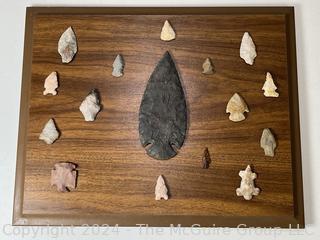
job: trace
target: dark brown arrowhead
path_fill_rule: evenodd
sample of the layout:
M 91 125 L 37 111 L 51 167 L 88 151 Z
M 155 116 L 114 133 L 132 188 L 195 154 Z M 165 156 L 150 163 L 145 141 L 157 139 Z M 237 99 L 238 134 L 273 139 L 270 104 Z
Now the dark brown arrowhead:
M 208 169 L 211 162 L 210 154 L 208 149 L 207 146 L 204 150 L 202 160 L 202 168 L 204 169 Z
M 163 160 L 172 158 L 177 154 L 176 150 L 182 147 L 186 135 L 187 123 L 187 111 L 185 97 L 178 73 L 172 58 L 167 51 L 157 65 L 150 78 L 146 87 L 140 107 L 139 118 L 139 128 L 140 140 L 143 147 L 146 147 L 146 151 L 148 155 L 156 159 Z

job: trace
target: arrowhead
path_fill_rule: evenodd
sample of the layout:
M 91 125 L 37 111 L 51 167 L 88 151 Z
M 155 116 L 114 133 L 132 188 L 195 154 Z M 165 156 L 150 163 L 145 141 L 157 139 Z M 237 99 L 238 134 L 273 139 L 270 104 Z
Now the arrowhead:
M 238 122 L 244 120 L 245 118 L 244 112 L 249 112 L 248 106 L 247 105 L 243 98 L 237 93 L 235 93 L 231 98 L 227 104 L 226 113 L 230 113 L 229 119 L 234 122 Z
M 73 27 L 69 27 L 61 36 L 58 43 L 58 51 L 61 56 L 63 64 L 64 63 L 68 63 L 72 61 L 74 57 L 77 52 L 77 42 L 75 34 L 72 28 Z
M 264 150 L 265 156 L 268 156 L 273 157 L 274 155 L 274 151 L 277 145 L 276 142 L 275 138 L 270 129 L 266 128 L 263 131 L 260 141 L 260 145 Z
M 245 32 L 242 39 L 240 49 L 240 57 L 248 64 L 252 66 L 257 55 L 255 45 L 249 33 L 247 32 Z
M 173 158 L 177 153 L 175 148 L 181 148 L 185 138 L 187 126 L 187 111 L 185 98 L 183 90 L 177 70 L 169 52 L 166 52 L 157 65 L 150 78 L 147 85 L 141 102 L 139 114 L 139 130 L 140 140 L 143 147 L 146 147 L 146 151 L 148 155 L 154 158 L 163 160 Z
M 168 20 L 166 20 L 162 28 L 161 35 L 160 34 L 160 39 L 164 41 L 170 41 L 175 39 L 175 32 L 170 24 Z

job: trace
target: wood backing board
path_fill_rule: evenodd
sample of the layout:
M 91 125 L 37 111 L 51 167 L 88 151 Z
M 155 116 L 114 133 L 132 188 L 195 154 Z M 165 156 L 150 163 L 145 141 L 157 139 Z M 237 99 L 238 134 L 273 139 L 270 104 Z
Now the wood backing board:
M 172 224 L 235 227 L 239 225 L 266 227 L 304 227 L 298 101 L 295 46 L 294 9 L 290 7 L 200 8 L 47 8 L 29 7 L 26 13 L 25 47 L 23 73 L 13 221 L 13 225 L 64 225 L 103 224 L 129 226 L 144 223 L 153 226 L 168 226 Z M 172 54 L 181 77 L 188 105 L 188 130 L 186 140 L 178 155 L 172 159 L 164 161 L 154 160 L 147 156 L 139 141 L 138 126 L 138 110 L 146 84 L 155 66 L 166 50 Z M 79 175 L 77 189 L 68 193 L 60 193 L 50 186 L 50 172 L 55 162 L 70 161 L 78 164 Z M 235 190 L 240 184 L 239 170 L 244 169 L 250 163 L 258 176 L 256 183 L 262 193 L 249 202 L 235 195 Z M 61 34 L 69 26 L 73 27 L 77 37 L 79 50 L 71 64 L 62 64 L 57 49 L 57 43 Z M 93 87 L 99 89 L 102 98 L 103 110 L 99 113 L 95 122 L 85 122 L 78 108 L 82 100 Z M 239 92 L 247 102 L 250 110 L 245 121 L 237 123 L 230 122 L 225 111 L 227 102 L 234 92 Z M 239 55 L 239 47 L 244 31 L 250 32 L 257 47 L 258 56 L 253 66 L 246 65 Z M 45 123 L 53 116 L 62 134 L 59 140 L 52 145 L 47 145 L 37 138 Z M 278 146 L 274 158 L 266 157 L 259 145 L 262 129 L 269 127 L 276 135 Z M 57 96 L 42 96 L 44 78 L 53 71 L 58 71 L 60 85 Z M 169 186 L 170 201 L 154 201 L 154 189 L 156 180 L 159 174 L 164 175 Z M 261 89 L 268 71 L 272 72 L 280 94 L 280 98 L 265 98 Z M 169 42 L 159 40 L 162 25 L 166 18 L 170 20 L 177 34 L 176 40 Z M 124 77 L 116 78 L 111 76 L 113 61 L 118 53 L 123 54 L 126 64 Z M 201 75 L 201 66 L 206 57 L 211 57 L 216 70 L 213 75 Z M 201 157 L 205 147 L 209 147 L 212 163 L 209 169 L 201 169 Z

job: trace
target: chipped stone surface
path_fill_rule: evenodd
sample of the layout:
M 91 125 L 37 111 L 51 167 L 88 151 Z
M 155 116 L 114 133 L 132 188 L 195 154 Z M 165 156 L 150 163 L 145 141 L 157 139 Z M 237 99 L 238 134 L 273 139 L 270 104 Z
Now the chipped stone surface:
M 58 81 L 57 72 L 52 72 L 45 80 L 44 86 L 45 90 L 43 91 L 43 95 L 52 94 L 52 95 L 56 95 L 57 93 L 56 89 L 58 88 Z
M 160 175 L 157 180 L 157 181 L 155 189 L 155 200 L 162 200 L 160 199 L 168 200 L 168 191 L 163 178 L 162 175 Z
M 179 150 L 183 145 L 187 130 L 187 108 L 186 101 L 179 74 L 176 68 L 176 66 L 169 52 L 166 52 L 155 68 L 147 83 L 141 103 L 139 113 L 139 134 L 141 145 L 145 148 L 146 152 L 150 157 L 161 160 L 164 160 L 172 158 L 178 154 Z
M 242 39 L 240 49 L 240 57 L 248 64 L 253 66 L 254 60 L 256 57 L 257 56 L 256 49 L 255 45 L 251 37 L 248 32 L 245 32 Z
M 246 169 L 239 172 L 239 175 L 242 179 L 240 185 L 240 187 L 236 189 L 236 195 L 239 196 L 243 196 L 245 200 L 251 200 L 253 196 L 257 196 L 260 192 L 260 189 L 255 187 L 254 182 L 254 181 L 257 177 L 256 173 L 253 173 L 249 164 Z
M 206 59 L 203 64 L 202 67 L 203 69 L 202 73 L 205 74 L 213 74 L 213 66 L 210 58 L 206 58 Z
M 54 119 L 50 119 L 46 124 L 43 129 L 39 137 L 39 139 L 44 141 L 45 143 L 50 144 L 54 143 L 59 137 L 60 134 L 59 133 L 57 129 L 55 124 Z
M 279 93 L 277 92 L 276 91 L 277 88 L 275 84 L 274 83 L 273 78 L 271 74 L 272 73 L 267 72 L 266 77 L 266 79 L 262 89 L 264 92 L 264 96 L 269 97 L 279 97 Z
M 164 41 L 171 41 L 175 39 L 176 35 L 174 30 L 168 20 L 166 20 L 162 28 L 161 35 L 160 34 L 160 39 Z
M 274 136 L 269 128 L 265 128 L 263 131 L 260 141 L 260 145 L 264 150 L 265 156 L 275 157 L 274 156 L 274 152 L 277 146 L 276 141 Z
M 76 180 L 77 176 L 76 165 L 72 163 L 66 162 L 62 163 L 56 163 L 51 171 L 51 186 L 55 186 L 57 187 L 57 191 L 62 192 L 68 192 L 71 188 L 74 189 L 76 188 Z
M 113 68 L 112 75 L 116 77 L 119 77 L 123 76 L 123 72 L 125 64 L 124 60 L 122 55 L 118 54 L 113 63 Z
M 73 27 L 69 27 L 61 36 L 58 43 L 58 51 L 61 56 L 62 60 L 62 63 L 70 63 L 73 59 L 75 55 L 77 52 L 77 42 L 75 34 L 72 28 Z
M 234 122 L 237 122 L 245 120 L 245 116 L 244 114 L 245 112 L 249 112 L 248 106 L 247 105 L 243 98 L 237 93 L 235 93 L 231 98 L 227 104 L 226 113 L 230 113 L 229 119 Z
M 85 121 L 94 121 L 96 117 L 96 116 L 100 110 L 101 109 L 99 92 L 95 89 L 93 89 L 82 102 L 79 108 L 83 115 L 85 119 Z

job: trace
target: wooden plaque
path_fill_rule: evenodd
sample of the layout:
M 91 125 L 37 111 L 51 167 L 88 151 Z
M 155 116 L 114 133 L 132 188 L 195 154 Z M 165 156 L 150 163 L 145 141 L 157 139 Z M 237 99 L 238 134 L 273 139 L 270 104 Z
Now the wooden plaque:
M 145 224 L 160 226 L 201 224 L 199 226 L 246 226 L 300 228 L 304 226 L 302 183 L 294 22 L 294 11 L 293 7 L 225 8 L 33 8 L 27 8 L 18 151 L 13 221 L 13 225 L 61 225 L 104 224 L 126 226 Z M 140 143 L 138 129 L 138 117 L 140 102 L 148 80 L 156 64 L 167 49 L 173 57 L 179 72 L 186 97 L 188 110 L 188 127 L 186 139 L 177 156 L 169 160 L 161 161 L 148 157 Z M 61 161 L 68 161 L 78 164 L 79 176 L 76 190 L 66 193 L 57 192 L 55 187 L 50 187 L 50 172 L 54 164 Z M 78 52 L 71 64 L 62 64 L 56 46 L 61 35 L 69 26 L 73 26 L 78 42 Z M 235 190 L 240 184 L 239 170 L 243 170 L 249 163 L 258 176 L 255 182 L 262 192 L 249 201 L 237 196 Z M 79 108 L 80 103 L 92 88 L 100 90 L 103 107 L 95 122 L 85 122 Z M 245 98 L 250 110 L 245 121 L 235 123 L 230 121 L 225 111 L 227 102 L 236 91 Z M 247 65 L 239 56 L 239 49 L 242 36 L 246 30 L 250 33 L 256 45 L 258 55 L 253 66 Z M 276 137 L 278 146 L 274 158 L 266 157 L 259 144 L 263 128 L 271 128 Z M 44 125 L 50 118 L 54 118 L 62 136 L 51 146 L 38 139 Z M 60 84 L 57 96 L 43 96 L 44 78 L 53 71 L 58 71 Z M 154 194 L 156 179 L 161 174 L 165 176 L 170 192 L 170 199 L 166 201 L 155 201 Z M 272 73 L 280 94 L 280 98 L 265 98 L 262 89 L 267 71 Z M 168 18 L 178 35 L 174 41 L 164 42 L 160 40 L 161 27 Z M 123 77 L 117 79 L 111 75 L 113 61 L 118 53 L 122 54 L 126 63 Z M 214 75 L 202 75 L 202 63 L 209 56 L 215 67 Z M 205 147 L 209 148 L 212 161 L 209 169 L 201 169 L 202 154 Z

